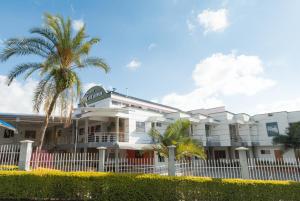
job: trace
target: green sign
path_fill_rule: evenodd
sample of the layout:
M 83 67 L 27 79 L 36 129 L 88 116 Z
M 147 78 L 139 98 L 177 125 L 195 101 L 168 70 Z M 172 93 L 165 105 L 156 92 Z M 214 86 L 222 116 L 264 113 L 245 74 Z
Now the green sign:
M 88 105 L 92 103 L 94 103 L 103 99 L 109 97 L 109 94 L 103 87 L 99 86 L 94 86 L 87 91 L 83 97 L 80 102 L 80 106 L 84 106 Z

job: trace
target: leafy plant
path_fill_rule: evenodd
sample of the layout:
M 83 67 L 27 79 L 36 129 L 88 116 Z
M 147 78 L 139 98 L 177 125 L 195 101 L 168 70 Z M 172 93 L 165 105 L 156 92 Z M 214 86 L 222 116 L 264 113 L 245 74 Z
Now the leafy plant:
M 189 120 L 180 119 L 175 122 L 169 125 L 164 133 L 160 133 L 157 129 L 152 128 L 149 134 L 152 138 L 155 143 L 154 148 L 161 156 L 168 157 L 168 146 L 173 145 L 177 146 L 176 147 L 176 159 L 179 159 L 187 157 L 191 157 L 195 156 L 201 158 L 205 158 L 206 156 L 202 145 L 200 141 L 193 139 L 189 136 L 189 132 L 191 124 Z
M 274 137 L 273 140 L 274 144 L 280 144 L 284 145 L 286 149 L 292 149 L 294 150 L 297 157 L 299 157 L 300 141 L 300 122 L 296 122 L 298 123 L 293 123 L 288 127 L 285 135 L 279 135 Z

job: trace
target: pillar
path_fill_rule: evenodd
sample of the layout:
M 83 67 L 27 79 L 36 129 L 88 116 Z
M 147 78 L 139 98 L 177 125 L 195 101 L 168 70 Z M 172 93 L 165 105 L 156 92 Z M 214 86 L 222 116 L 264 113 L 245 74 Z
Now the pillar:
M 240 164 L 241 168 L 241 177 L 244 179 L 249 179 L 250 177 L 247 158 L 247 153 L 246 153 L 248 149 L 249 148 L 242 147 L 240 147 L 236 149 L 238 151 Z
M 119 142 L 119 117 L 116 117 L 116 122 L 115 120 L 116 128 L 116 142 Z
M 99 158 L 98 165 L 98 171 L 100 172 L 104 172 L 105 168 L 105 157 L 106 147 L 99 147 L 97 148 L 99 152 L 98 154 L 99 154 L 98 158 L 99 156 L 98 160 Z
M 168 146 L 168 175 L 171 176 L 175 176 L 176 169 L 175 168 L 175 150 L 176 146 L 174 145 L 170 145 L 172 146 Z
M 84 148 L 84 151 L 86 154 L 87 150 L 88 136 L 88 127 L 89 125 L 88 118 L 85 118 L 85 125 L 84 140 L 85 144 L 86 144 Z
M 32 152 L 32 147 L 33 141 L 27 140 L 23 140 L 25 141 L 20 141 L 21 145 L 20 146 L 20 152 L 19 161 L 18 165 L 20 170 L 30 171 L 30 163 Z

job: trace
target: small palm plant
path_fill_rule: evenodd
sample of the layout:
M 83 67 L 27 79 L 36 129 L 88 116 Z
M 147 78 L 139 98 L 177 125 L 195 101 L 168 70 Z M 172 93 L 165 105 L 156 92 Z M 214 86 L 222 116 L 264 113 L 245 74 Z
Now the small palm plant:
M 206 158 L 206 156 L 202 144 L 198 140 L 192 139 L 189 135 L 189 130 L 191 125 L 190 121 L 181 119 L 173 123 L 168 126 L 164 133 L 160 133 L 157 129 L 152 128 L 149 134 L 152 138 L 156 145 L 154 145 L 154 150 L 158 152 L 162 157 L 168 157 L 168 146 L 172 145 L 176 145 L 176 154 L 175 152 L 176 159 L 180 159 L 188 157 L 189 158 L 194 156 L 201 158 Z
M 41 136 L 38 149 L 42 148 L 43 143 L 50 116 L 57 107 L 66 123 L 70 122 L 74 102 L 79 98 L 81 90 L 81 81 L 79 77 L 79 72 L 88 67 L 94 67 L 109 72 L 109 66 L 101 58 L 95 57 L 89 57 L 90 49 L 101 40 L 97 38 L 90 38 L 86 35 L 85 26 L 73 34 L 71 18 L 65 19 L 59 15 L 44 14 L 45 21 L 44 26 L 31 29 L 30 32 L 34 36 L 25 38 L 11 38 L 4 42 L 5 46 L 3 50 L 0 54 L 0 59 L 3 63 L 13 56 L 18 56 L 33 55 L 41 58 L 41 62 L 30 62 L 17 65 L 8 76 L 8 85 L 10 85 L 14 79 L 23 74 L 25 79 L 37 72 L 39 77 L 39 82 L 35 90 L 33 100 L 33 107 L 34 111 L 38 112 L 42 109 L 44 109 L 46 116 L 41 129 Z
M 300 143 L 300 122 L 296 122 L 298 123 L 292 123 L 287 129 L 286 135 L 279 135 L 273 138 L 274 145 L 275 144 L 280 144 L 284 145 L 286 149 L 293 149 L 295 153 L 296 157 L 298 157 L 299 159 L 300 153 L 299 155 Z

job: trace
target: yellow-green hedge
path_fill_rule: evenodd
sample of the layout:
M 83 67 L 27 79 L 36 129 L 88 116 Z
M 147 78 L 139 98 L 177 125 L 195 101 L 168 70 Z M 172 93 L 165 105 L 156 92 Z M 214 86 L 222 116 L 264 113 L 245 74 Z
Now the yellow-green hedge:
M 178 200 L 183 201 L 282 201 L 300 201 L 300 183 L 287 181 L 260 181 L 232 179 L 219 179 L 188 177 L 172 177 L 152 175 L 134 175 L 103 173 L 84 173 L 80 172 L 74 173 L 68 173 L 56 171 L 52 172 L 38 171 L 31 172 L 11 171 L 0 171 L 0 200 L 5 200 L 12 199 L 16 200 L 20 199 L 37 200 L 53 199 L 60 200 L 86 200 L 123 201 L 174 201 Z

